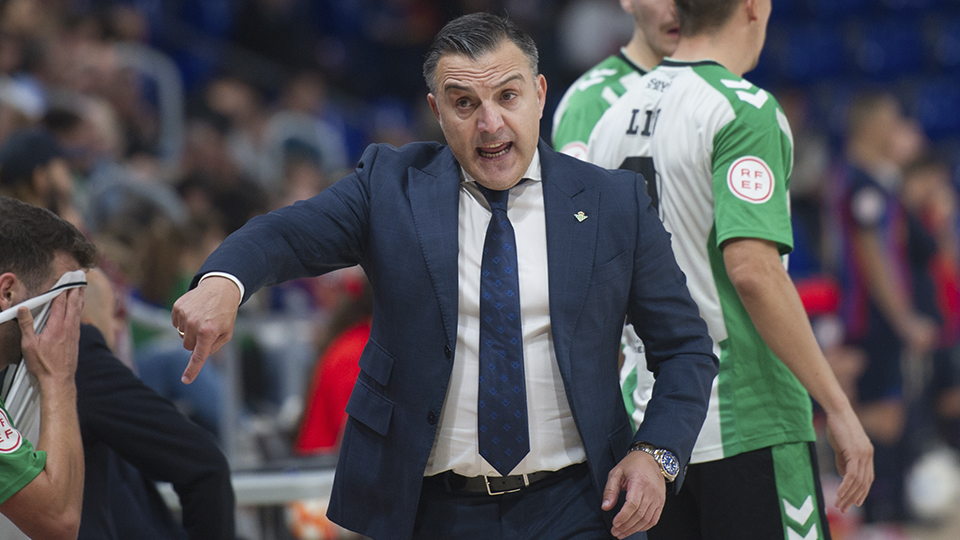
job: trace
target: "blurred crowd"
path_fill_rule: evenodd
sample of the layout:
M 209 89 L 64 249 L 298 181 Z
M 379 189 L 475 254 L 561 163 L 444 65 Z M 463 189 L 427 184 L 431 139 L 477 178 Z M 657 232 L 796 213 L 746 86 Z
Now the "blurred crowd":
M 859 520 L 885 525 L 950 515 L 957 495 L 955 450 L 960 449 L 960 314 L 957 191 L 952 164 L 930 144 L 916 121 L 906 115 L 894 94 L 866 89 L 855 96 L 846 113 L 843 146 L 834 149 L 794 116 L 791 121 L 798 142 L 791 200 L 796 247 L 790 258 L 790 271 L 813 323 L 819 341 L 874 445 L 876 478 Z M 787 94 L 783 102 L 788 114 L 797 115 L 797 96 Z M 853 529 L 849 516 L 832 516 Z M 947 456 L 929 466 L 924 457 Z M 838 536 L 844 539 L 844 525 L 837 523 Z
M 550 84 L 541 133 L 548 133 L 553 108 L 571 81 L 627 41 L 634 25 L 613 0 L 372 0 L 348 2 L 333 0 L 4 0 L 0 2 L 0 192 L 52 210 L 84 230 L 103 253 L 103 267 L 118 295 L 112 331 L 116 351 L 151 387 L 181 404 L 196 422 L 224 436 L 228 414 L 272 419 L 250 427 L 260 444 L 227 452 L 235 466 L 244 455 L 248 464 L 304 453 L 335 450 L 339 423 L 320 421 L 304 398 L 315 393 L 324 369 L 349 382 L 349 361 L 316 362 L 322 350 L 333 356 L 338 334 L 347 338 L 339 347 L 355 352 L 369 330 L 369 295 L 361 275 L 351 270 L 265 289 L 243 308 L 235 348 L 236 372 L 216 363 L 188 388 L 178 381 L 187 359 L 167 314 L 207 255 L 229 234 L 255 215 L 313 196 L 347 173 L 368 143 L 442 139 L 426 101 L 421 69 L 424 50 L 441 26 L 456 15 L 476 11 L 508 12 L 540 45 L 541 69 Z M 895 521 L 909 518 L 907 469 L 937 444 L 960 446 L 960 261 L 957 156 L 960 133 L 945 132 L 932 141 L 900 100 L 896 84 L 854 86 L 827 125 L 818 113 L 817 89 L 776 79 L 766 70 L 758 84 L 772 89 L 786 110 L 797 143 L 791 196 L 796 245 L 789 265 L 824 348 L 877 447 L 876 503 L 866 507 L 872 521 Z M 297 432 L 301 416 L 311 425 L 324 424 L 322 441 Z

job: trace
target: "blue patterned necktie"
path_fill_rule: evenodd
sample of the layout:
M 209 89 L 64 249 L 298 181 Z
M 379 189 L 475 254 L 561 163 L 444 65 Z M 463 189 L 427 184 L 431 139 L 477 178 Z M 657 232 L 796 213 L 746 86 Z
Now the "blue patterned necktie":
M 491 207 L 492 215 L 486 233 L 481 264 L 479 354 L 478 439 L 480 455 L 503 476 L 507 476 L 529 452 L 529 441 L 523 355 L 517 258 L 514 230 L 507 216 L 507 202 L 510 190 L 494 191 L 478 185 Z

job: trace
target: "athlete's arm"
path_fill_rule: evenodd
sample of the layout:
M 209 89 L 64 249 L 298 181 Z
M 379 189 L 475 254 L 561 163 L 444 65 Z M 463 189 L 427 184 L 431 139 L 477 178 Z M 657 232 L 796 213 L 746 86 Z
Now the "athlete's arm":
M 922 354 L 927 352 L 934 346 L 937 335 L 937 325 L 929 318 L 917 313 L 903 290 L 897 286 L 889 270 L 891 264 L 886 258 L 877 233 L 871 229 L 859 229 L 854 235 L 854 248 L 859 259 L 862 263 L 869 291 L 876 304 L 897 333 L 917 353 Z
M 729 277 L 760 336 L 827 413 L 828 437 L 837 455 L 837 467 L 843 478 L 835 505 L 844 512 L 853 504 L 862 505 L 873 480 L 873 448 L 857 417 L 816 342 L 812 329 L 797 292 L 781 261 L 777 246 L 772 242 L 758 239 L 738 238 L 725 242 L 722 247 L 725 266 Z
M 47 452 L 45 467 L 32 481 L 0 505 L 1 512 L 31 538 L 55 539 L 77 539 L 81 515 L 84 473 L 84 458 L 76 406 L 77 397 L 74 379 L 78 356 L 80 315 L 83 303 L 83 290 L 78 288 L 65 292 L 53 301 L 45 331 L 37 337 L 33 330 L 34 319 L 27 308 L 21 308 L 18 315 L 22 338 L 22 351 L 28 370 L 37 378 L 40 385 L 41 418 L 39 439 L 35 449 Z

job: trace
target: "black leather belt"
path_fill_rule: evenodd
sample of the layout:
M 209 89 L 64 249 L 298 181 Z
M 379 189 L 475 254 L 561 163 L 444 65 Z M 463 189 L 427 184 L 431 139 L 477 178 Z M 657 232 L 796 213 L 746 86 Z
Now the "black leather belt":
M 534 484 L 549 479 L 560 480 L 581 467 L 585 467 L 587 463 L 580 463 L 555 471 L 540 471 L 528 474 L 505 476 L 507 477 L 487 476 L 467 477 L 448 471 L 424 478 L 425 480 L 442 485 L 448 493 L 467 493 L 493 495 L 499 495 L 516 492 Z

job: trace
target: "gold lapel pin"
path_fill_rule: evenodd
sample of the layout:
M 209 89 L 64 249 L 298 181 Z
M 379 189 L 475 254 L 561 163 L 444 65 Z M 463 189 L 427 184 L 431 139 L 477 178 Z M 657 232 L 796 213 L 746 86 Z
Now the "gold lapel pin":
M 588 216 L 582 211 L 578 211 L 574 216 L 578 221 L 579 222 L 583 222 Z

